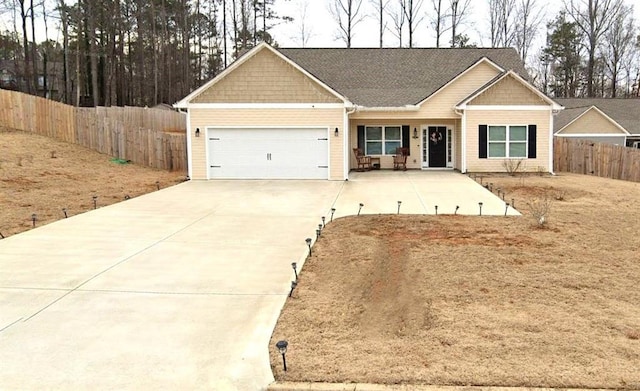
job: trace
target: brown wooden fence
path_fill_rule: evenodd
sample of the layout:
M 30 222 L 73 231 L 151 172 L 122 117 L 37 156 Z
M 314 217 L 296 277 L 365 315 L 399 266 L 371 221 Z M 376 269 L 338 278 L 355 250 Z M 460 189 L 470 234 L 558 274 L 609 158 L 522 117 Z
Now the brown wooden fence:
M 558 137 L 554 138 L 554 169 L 558 172 L 569 172 L 630 181 L 640 182 L 640 150 L 616 145 Z
M 78 108 L 38 97 L 12 91 L 0 90 L 0 126 L 31 132 L 68 142 L 75 143 L 102 153 L 138 164 L 166 170 L 187 171 L 186 135 L 186 115 L 174 111 L 132 107 L 112 107 Z

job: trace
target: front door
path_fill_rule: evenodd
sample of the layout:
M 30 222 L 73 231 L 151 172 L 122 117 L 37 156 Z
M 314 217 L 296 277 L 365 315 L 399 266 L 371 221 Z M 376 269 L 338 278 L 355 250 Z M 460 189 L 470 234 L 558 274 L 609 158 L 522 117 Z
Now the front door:
M 422 141 L 422 149 L 423 168 L 443 168 L 447 167 L 447 130 L 446 126 L 428 126 L 423 128 Z

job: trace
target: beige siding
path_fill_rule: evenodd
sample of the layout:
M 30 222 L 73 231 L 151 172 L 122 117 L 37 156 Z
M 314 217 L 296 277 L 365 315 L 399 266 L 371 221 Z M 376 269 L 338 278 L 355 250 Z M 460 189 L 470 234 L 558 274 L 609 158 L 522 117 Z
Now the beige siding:
M 514 77 L 509 75 L 492 86 L 470 102 L 469 105 L 549 105 L 546 101 L 538 95 L 533 92 Z
M 344 176 L 343 167 L 343 131 L 344 109 L 189 109 L 192 143 L 193 179 L 207 179 L 206 142 L 206 127 L 236 127 L 240 126 L 247 127 L 270 127 L 287 126 L 321 127 L 330 129 L 329 136 L 329 162 L 330 166 L 329 179 L 334 180 L 342 180 Z M 196 139 L 195 134 L 196 128 L 200 128 L 201 136 Z M 335 127 L 339 129 L 340 136 L 335 138 L 334 134 Z
M 442 125 L 450 127 L 453 131 L 456 145 L 460 143 L 461 135 L 458 121 L 447 119 L 422 119 L 418 120 L 412 119 L 386 119 L 359 119 L 350 121 L 350 145 L 349 149 L 350 163 L 350 168 L 354 170 L 357 166 L 354 154 L 352 149 L 357 147 L 357 128 L 359 125 L 370 126 L 395 126 L 410 125 L 410 155 L 407 160 L 407 169 L 421 169 L 421 149 L 422 127 L 432 125 Z M 393 168 L 393 159 L 392 155 L 373 156 L 380 157 L 381 169 L 389 169 Z M 456 163 L 459 155 L 458 151 L 454 151 L 455 157 L 454 162 L 455 168 L 461 167 Z M 418 139 L 413 139 L 414 129 L 417 131 Z
M 479 159 L 479 141 L 478 137 L 479 133 L 478 128 L 480 124 L 491 125 L 537 125 L 537 138 L 536 142 L 537 148 L 536 159 L 525 159 L 524 170 L 536 172 L 539 171 L 549 172 L 549 153 L 550 133 L 549 129 L 551 114 L 551 110 L 523 111 L 496 111 L 488 110 L 486 111 L 467 111 L 467 170 L 470 172 L 504 172 L 504 158 L 495 158 Z
M 583 115 L 563 129 L 559 134 L 625 134 L 621 129 L 616 126 L 608 119 L 599 112 L 593 108 L 590 109 Z
M 492 66 L 485 62 L 478 64 L 472 69 L 445 88 L 429 98 L 421 105 L 420 115 L 427 118 L 458 118 L 454 111 L 454 107 L 470 95 L 495 77 L 499 72 Z
M 319 84 L 309 78 L 301 72 L 266 48 L 259 52 L 193 99 L 190 103 L 341 103 L 341 101 Z

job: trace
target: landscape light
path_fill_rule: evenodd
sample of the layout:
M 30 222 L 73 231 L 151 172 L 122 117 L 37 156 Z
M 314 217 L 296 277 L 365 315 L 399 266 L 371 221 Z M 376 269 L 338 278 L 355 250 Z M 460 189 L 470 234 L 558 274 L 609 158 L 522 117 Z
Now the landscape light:
M 438 205 L 433 206 L 435 207 L 435 214 L 438 215 Z
M 397 201 L 397 214 L 399 214 L 400 213 L 400 209 L 402 201 L 398 200 L 400 201 Z
M 510 204 L 508 203 L 506 203 L 505 206 L 505 216 L 507 216 L 507 212 Z
M 316 240 L 320 237 L 321 233 L 321 231 L 322 230 L 318 229 L 316 231 Z
M 325 226 L 325 216 L 323 216 L 321 217 L 322 223 L 323 229 Z
M 97 196 L 95 195 L 94 194 L 92 198 L 93 200 L 94 209 L 98 208 L 97 207 Z
M 68 217 L 67 210 L 66 208 L 62 208 L 62 212 L 63 212 L 65 218 L 66 218 Z
M 312 252 L 311 247 L 312 239 L 310 238 L 306 238 L 305 241 L 308 247 L 309 251 L 309 256 L 311 256 Z
M 331 208 L 331 217 L 330 221 L 334 220 L 333 219 L 334 214 L 336 210 L 335 208 Z
M 482 209 L 483 203 L 481 202 L 478 203 L 479 207 L 479 215 L 482 216 Z
M 298 279 L 297 268 L 297 264 L 296 262 L 292 262 L 291 265 L 294 271 L 295 275 L 296 282 Z
M 362 202 L 361 204 L 360 202 L 359 207 L 357 215 L 359 216 L 362 208 L 363 208 L 364 204 Z
M 291 291 L 290 289 L 289 297 L 292 297 L 292 294 L 297 285 L 297 282 L 295 281 L 291 281 Z
M 37 216 L 34 212 L 31 216 L 33 226 L 35 229 L 36 224 Z
M 288 343 L 286 340 L 281 340 L 276 343 L 276 346 L 278 350 L 282 356 L 283 360 L 284 371 L 287 372 L 286 359 L 285 355 L 287 351 Z
M 454 215 L 457 215 L 457 212 L 459 208 L 459 206 L 457 205 L 454 212 Z
M 156 183 L 157 190 L 160 190 L 160 182 L 158 181 L 154 182 Z

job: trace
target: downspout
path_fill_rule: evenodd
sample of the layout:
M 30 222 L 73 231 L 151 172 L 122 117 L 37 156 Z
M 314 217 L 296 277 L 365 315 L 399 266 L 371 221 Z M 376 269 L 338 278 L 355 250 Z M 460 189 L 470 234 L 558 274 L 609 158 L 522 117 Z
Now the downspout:
M 187 152 L 186 150 L 187 155 L 188 173 L 188 177 L 190 180 L 193 179 L 193 165 L 192 144 L 191 131 L 190 110 L 186 109 L 186 115 L 187 119 L 186 124 L 186 130 Z M 185 112 L 183 109 L 180 109 L 180 112 Z
M 357 111 L 357 106 L 351 104 L 351 107 L 347 106 L 345 107 L 345 111 L 343 127 L 343 143 L 344 159 L 343 170 L 344 168 L 343 177 L 344 180 L 348 180 L 350 163 L 350 152 L 349 154 L 350 146 L 349 144 L 350 136 L 349 115 Z
M 552 109 L 550 111 L 550 120 L 549 125 L 550 131 L 549 129 L 550 134 L 549 145 L 549 172 L 551 175 L 555 175 L 554 170 L 554 146 L 555 142 L 554 129 L 553 130 L 554 124 L 554 115 L 558 112 Z

